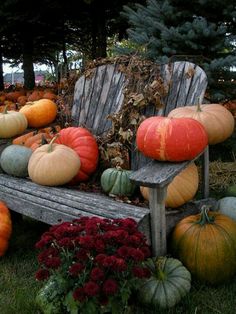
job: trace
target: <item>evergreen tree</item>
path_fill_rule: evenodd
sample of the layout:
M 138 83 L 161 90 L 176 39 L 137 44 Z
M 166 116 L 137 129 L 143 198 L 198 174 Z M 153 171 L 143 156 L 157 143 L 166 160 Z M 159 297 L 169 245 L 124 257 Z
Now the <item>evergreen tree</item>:
M 126 17 L 130 26 L 127 32 L 130 40 L 141 47 L 144 56 L 158 62 L 165 62 L 173 60 L 189 60 L 203 67 L 208 76 L 211 101 L 219 101 L 231 98 L 236 98 L 236 90 L 235 85 L 236 73 L 232 71 L 232 67 L 236 66 L 236 5 L 235 0 L 194 0 L 190 1 L 178 0 L 147 0 L 146 5 L 136 4 L 134 8 L 125 5 L 122 15 Z

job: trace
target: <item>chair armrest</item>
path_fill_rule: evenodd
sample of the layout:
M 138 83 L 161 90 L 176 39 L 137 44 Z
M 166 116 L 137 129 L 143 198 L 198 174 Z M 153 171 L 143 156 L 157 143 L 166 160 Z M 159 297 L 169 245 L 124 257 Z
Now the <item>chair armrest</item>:
M 139 169 L 131 173 L 130 177 L 129 175 L 130 180 L 134 182 L 135 184 L 153 188 L 157 187 L 161 188 L 167 185 L 173 180 L 175 176 L 181 172 L 184 169 L 192 162 L 196 159 L 193 159 L 193 160 L 181 162 L 165 162 L 153 160 L 146 165 Z

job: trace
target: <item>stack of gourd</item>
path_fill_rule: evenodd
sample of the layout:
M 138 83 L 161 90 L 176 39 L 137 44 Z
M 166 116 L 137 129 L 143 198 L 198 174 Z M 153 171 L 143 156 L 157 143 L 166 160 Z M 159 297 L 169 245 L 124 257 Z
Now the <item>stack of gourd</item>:
M 57 113 L 57 106 L 54 101 L 47 99 L 41 99 L 32 103 L 28 103 L 21 108 L 19 112 L 5 110 L 0 116 L 0 138 L 11 138 L 19 134 L 23 135 L 14 138 L 11 145 L 7 146 L 2 152 L 0 159 L 1 168 L 8 174 L 19 177 L 30 177 L 32 181 L 42 185 L 55 186 L 87 180 L 97 167 L 98 157 L 98 146 L 94 137 L 87 129 L 79 127 L 73 127 L 62 129 L 58 126 L 53 127 L 47 126 L 55 120 Z M 25 134 L 23 133 L 27 127 L 41 128 L 36 131 L 32 131 Z

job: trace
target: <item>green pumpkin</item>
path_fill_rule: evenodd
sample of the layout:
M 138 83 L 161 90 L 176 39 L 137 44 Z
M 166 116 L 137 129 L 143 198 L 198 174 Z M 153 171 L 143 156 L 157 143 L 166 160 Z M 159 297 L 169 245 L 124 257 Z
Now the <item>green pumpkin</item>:
M 220 213 L 225 215 L 233 219 L 234 220 L 236 220 L 236 197 L 230 196 L 229 197 L 225 197 L 219 200 L 217 204 L 217 208 Z
M 136 187 L 134 183 L 133 184 L 129 178 L 129 176 L 132 171 L 123 169 L 119 167 L 115 168 L 109 168 L 104 171 L 101 176 L 101 186 L 104 191 L 105 192 L 110 195 L 130 196 L 134 193 L 135 187 Z
M 23 146 L 17 145 L 8 145 L 2 152 L 0 159 L 0 164 L 3 171 L 8 174 L 13 176 L 20 177 L 27 177 L 28 175 L 28 165 L 29 159 L 32 153 L 32 149 Z
M 151 277 L 145 280 L 139 289 L 139 298 L 141 302 L 147 305 L 158 306 L 162 308 L 170 308 L 174 306 L 190 291 L 191 285 L 191 274 L 187 269 L 178 259 L 165 257 L 161 257 L 157 258 L 152 258 L 147 260 L 146 265 L 149 269 L 151 273 Z

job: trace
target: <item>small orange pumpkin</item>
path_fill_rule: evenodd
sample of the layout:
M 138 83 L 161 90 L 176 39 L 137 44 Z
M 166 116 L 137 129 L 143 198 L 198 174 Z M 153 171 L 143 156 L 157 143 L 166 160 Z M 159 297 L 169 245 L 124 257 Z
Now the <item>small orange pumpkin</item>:
M 11 236 L 12 232 L 12 224 L 11 219 L 10 212 L 8 208 L 5 204 L 4 202 L 0 201 L 0 256 L 3 256 L 5 253 L 7 249 L 9 244 L 9 240 Z
M 51 100 L 47 99 L 40 99 L 40 100 L 33 102 L 27 102 L 27 104 L 20 109 L 20 112 L 24 114 L 26 117 L 28 121 L 28 125 L 31 127 L 43 127 L 49 124 L 55 120 L 57 113 L 57 107 L 56 103 Z

